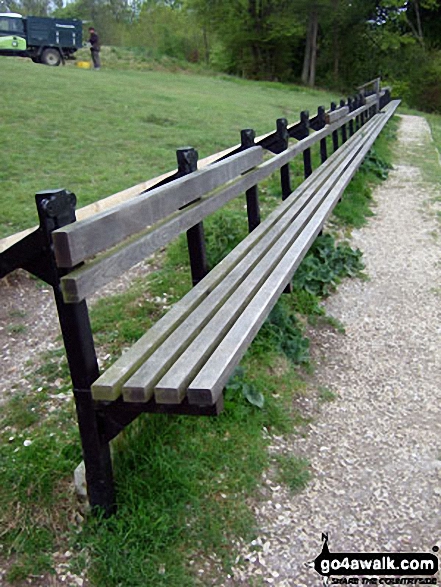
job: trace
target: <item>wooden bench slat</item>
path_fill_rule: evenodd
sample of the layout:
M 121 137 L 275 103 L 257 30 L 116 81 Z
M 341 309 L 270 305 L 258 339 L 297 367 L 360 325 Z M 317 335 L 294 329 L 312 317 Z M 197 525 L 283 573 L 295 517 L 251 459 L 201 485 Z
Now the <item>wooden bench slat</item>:
M 295 204 L 249 253 L 193 313 L 182 323 L 129 380 L 123 387 L 124 401 L 142 402 L 150 400 L 154 385 L 173 363 L 179 360 L 179 356 L 219 310 L 222 315 L 221 326 L 225 328 L 240 313 L 240 308 L 232 309 L 237 302 L 245 307 L 254 290 L 265 278 L 266 273 L 280 260 L 289 244 L 301 230 L 308 218 L 314 212 L 315 204 L 303 206 L 310 196 L 303 195 Z M 164 395 L 156 395 L 157 403 L 168 403 Z M 172 398 L 169 403 L 179 403 L 180 399 Z M 198 345 L 199 352 L 204 346 Z
M 159 403 L 180 403 L 185 393 L 185 386 L 189 381 L 191 373 L 196 368 L 195 361 L 199 364 L 208 357 L 217 341 L 211 334 L 225 331 L 238 316 L 258 287 L 283 256 L 293 241 L 300 233 L 336 181 L 332 174 L 321 186 L 317 181 L 310 193 L 295 200 L 295 206 L 283 216 L 277 225 L 272 228 L 271 233 L 233 270 L 242 278 L 231 284 L 226 281 L 207 298 L 204 303 L 207 307 L 203 322 L 193 313 L 173 334 L 144 364 L 127 382 L 123 387 L 124 400 L 129 401 L 149 401 L 154 385 L 165 371 L 170 369 L 156 387 L 155 399 Z M 340 162 L 336 173 L 340 174 L 342 168 L 350 164 L 358 149 L 362 147 L 364 141 L 360 141 L 360 146 L 350 150 L 346 162 Z M 176 374 L 181 372 L 186 373 L 181 379 L 177 390 L 168 389 L 168 381 L 176 381 Z M 267 250 L 256 266 L 257 247 Z M 197 343 L 190 343 L 197 335 Z M 226 300 L 224 305 L 220 306 L 221 300 Z M 204 326 L 213 315 L 210 324 Z M 230 296 L 226 301 L 228 291 Z
M 221 342 L 195 378 L 188 386 L 187 395 L 189 403 L 202 405 L 214 403 L 221 393 L 230 376 L 284 289 L 324 223 L 337 202 L 342 192 L 350 181 L 380 132 L 395 110 L 396 105 L 387 111 L 377 124 L 375 133 L 370 135 L 366 144 L 354 160 L 352 164 L 340 178 L 318 213 L 312 219 L 307 230 L 303 231 L 292 247 L 290 251 L 276 269 Z
M 330 111 L 325 114 L 326 123 L 331 124 L 339 120 L 348 116 L 349 112 L 349 108 L 346 106 L 337 109 L 333 111 Z
M 166 244 L 174 237 L 198 223 L 204 218 L 261 181 L 283 166 L 323 137 L 328 135 L 341 125 L 341 120 L 339 124 L 332 125 L 319 131 L 260 165 L 252 171 L 248 172 L 225 188 L 217 190 L 214 194 L 208 194 L 204 196 L 196 203 L 183 210 L 177 212 L 162 223 L 138 235 L 130 242 L 124 242 L 114 250 L 102 255 L 95 260 L 78 269 L 73 271 L 61 279 L 61 286 L 65 303 L 76 303 L 86 298 L 117 277 L 122 273 Z
M 231 157 L 157 188 L 94 216 L 54 231 L 53 236 L 56 260 L 59 267 L 73 267 L 88 258 L 115 245 L 160 220 L 208 192 L 222 185 L 261 163 L 263 156 L 263 149 L 257 146 L 236 154 Z
M 218 345 L 223 336 L 241 315 L 250 301 L 250 297 L 256 293 L 264 280 L 274 271 L 278 263 L 288 254 L 287 250 L 300 235 L 311 218 L 318 214 L 317 210 L 325 200 L 329 200 L 329 194 L 335 193 L 335 185 L 339 186 L 340 194 L 344 188 L 338 179 L 347 166 L 350 172 L 344 173 L 344 177 L 352 177 L 360 164 L 365 153 L 365 144 L 370 139 L 366 138 L 366 141 L 350 151 L 350 156 L 345 163 L 341 163 L 338 170 L 318 192 L 301 213 L 277 241 L 265 257 L 236 291 L 205 328 L 179 358 L 173 358 L 173 365 L 157 384 L 155 388 L 155 398 L 158 403 L 177 403 L 184 398 L 187 386 L 210 355 Z M 142 381 L 142 370 L 144 378 L 149 372 L 148 363 L 126 384 L 125 389 L 138 378 Z M 359 152 L 363 153 L 360 158 Z
M 283 202 L 250 234 L 196 286 L 169 310 L 165 316 L 160 320 L 99 378 L 92 386 L 93 399 L 110 400 L 116 399 L 120 395 L 123 382 L 134 372 L 159 345 L 220 282 L 225 276 L 255 245 L 279 220 L 295 203 L 299 197 L 317 183 L 324 182 L 329 175 L 337 168 L 345 157 L 346 148 L 335 153 L 306 180 L 297 189 L 291 197 Z M 362 140 L 362 133 L 353 136 L 354 142 Z
M 247 307 L 240 318 L 234 325 L 193 380 L 188 386 L 187 395 L 189 403 L 201 405 L 210 405 L 214 402 L 214 398 L 220 396 L 232 373 L 285 288 L 310 246 L 314 241 L 321 229 L 321 221 L 319 216 L 311 220 L 311 224 L 302 233 L 282 262 L 278 265 L 270 278 Z
M 187 176 L 116 206 L 94 216 L 59 229 L 53 233 L 55 254 L 58 266 L 70 268 L 91 257 L 116 245 L 125 239 L 144 230 L 183 206 L 261 163 L 262 159 L 262 147 L 253 147 Z M 308 137 L 281 154 L 281 158 L 272 158 L 272 163 L 261 170 L 268 172 L 273 165 L 275 169 L 283 165 L 318 141 L 332 132 L 364 110 L 368 107 L 363 105 L 356 111 L 337 121 L 335 128 L 330 125 Z M 88 296 L 92 291 L 90 287 L 84 290 Z M 107 270 L 103 270 L 104 276 Z M 72 288 L 66 287 L 66 291 Z
M 365 97 L 365 101 L 367 106 L 371 106 L 375 103 L 376 103 L 378 99 L 381 96 L 377 96 L 376 94 L 375 94 Z
M 122 385 L 139 367 L 145 360 L 161 343 L 191 312 L 209 293 L 254 245 L 262 236 L 286 211 L 292 204 L 292 200 L 288 199 L 284 202 L 219 264 L 209 273 L 207 277 L 194 288 L 181 300 L 174 305 L 164 317 L 160 320 L 128 351 L 98 379 L 92 387 L 93 394 L 95 399 L 110 400 L 120 396 Z M 331 173 L 340 163 L 345 154 L 346 149 L 351 148 L 351 141 L 359 141 L 369 130 L 369 122 L 357 133 L 341 148 L 335 153 L 304 182 L 296 192 L 300 193 L 316 182 L 318 177 Z

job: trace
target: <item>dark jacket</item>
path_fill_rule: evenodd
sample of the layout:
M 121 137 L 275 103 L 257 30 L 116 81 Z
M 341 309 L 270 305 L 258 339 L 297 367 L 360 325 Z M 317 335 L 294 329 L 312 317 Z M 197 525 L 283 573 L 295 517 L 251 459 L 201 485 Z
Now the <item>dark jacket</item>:
M 99 38 L 96 32 L 94 32 L 90 34 L 89 42 L 91 45 L 91 50 L 94 51 L 100 51 L 100 45 Z

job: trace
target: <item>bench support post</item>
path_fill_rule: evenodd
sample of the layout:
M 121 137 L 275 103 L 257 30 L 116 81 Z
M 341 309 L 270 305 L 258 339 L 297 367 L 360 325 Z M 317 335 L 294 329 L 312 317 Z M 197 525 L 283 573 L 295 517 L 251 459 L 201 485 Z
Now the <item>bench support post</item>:
M 361 127 L 361 114 L 360 114 L 355 117 L 355 130 L 358 131 Z M 362 105 L 360 100 L 360 96 L 356 95 L 354 98 L 354 110 L 356 110 Z
M 354 121 L 352 117 L 349 122 L 349 136 L 352 137 L 355 131 L 354 130 Z M 352 112 L 354 109 L 354 103 L 352 99 L 353 98 L 348 97 L 347 102 L 349 108 L 349 112 Z
M 360 127 L 364 126 L 364 125 L 366 121 L 366 113 L 364 110 L 360 115 Z M 365 105 L 365 100 L 364 95 L 365 94 L 361 93 L 359 95 L 359 105 L 360 107 L 364 105 Z
M 287 149 L 289 144 L 289 140 L 288 123 L 285 118 L 281 118 L 276 121 L 277 128 L 276 132 L 281 146 L 281 151 Z M 281 167 L 280 172 L 281 182 L 282 196 L 282 200 L 288 198 L 292 191 L 291 186 L 289 163 Z
M 328 156 L 327 151 L 327 143 L 326 136 L 320 140 L 320 155 L 321 163 L 323 163 L 327 160 Z M 318 106 L 318 112 L 319 124 L 316 130 L 319 130 L 326 127 L 326 123 L 325 108 L 322 106 Z
M 342 142 L 342 144 L 346 142 L 347 140 L 347 131 L 346 124 L 343 124 L 341 128 Z M 340 102 L 340 107 L 345 107 L 346 105 L 345 101 L 342 99 Z
M 256 184 L 246 191 L 247 214 L 248 222 L 248 229 L 251 233 L 261 222 L 259 198 L 258 195 L 258 187 Z M 244 150 L 255 146 L 254 139 L 255 141 L 255 131 L 252 129 L 245 129 L 241 131 L 241 149 Z
M 202 221 L 187 231 L 187 242 L 189 254 L 191 270 L 192 282 L 194 286 L 202 280 L 209 271 L 206 252 L 206 248 L 204 230 Z M 197 170 L 197 166 L 198 154 L 196 150 L 190 147 L 186 147 L 177 150 L 178 173 L 180 177 L 191 173 Z
M 93 402 L 90 387 L 99 375 L 99 371 L 86 301 L 74 304 L 66 304 L 63 299 L 60 287 L 60 278 L 63 274 L 56 266 L 52 243 L 52 231 L 75 221 L 75 196 L 63 189 L 37 193 L 36 200 L 41 230 L 45 243 L 46 261 L 51 269 L 51 283 L 53 289 L 64 343 L 72 381 L 86 473 L 87 488 L 90 506 L 94 509 L 102 509 L 107 517 L 115 511 L 115 499 L 111 458 L 109 444 L 101 439 L 99 420 Z
M 312 168 L 311 151 L 310 147 L 303 152 L 304 175 L 305 179 L 309 177 L 312 173 Z M 303 130 L 303 138 L 307 138 L 309 135 L 309 111 L 302 111 L 300 115 L 300 119 Z
M 291 186 L 289 163 L 280 168 L 280 172 L 282 193 L 282 200 L 286 200 L 290 195 L 292 191 Z M 277 135 L 283 150 L 287 149 L 289 145 L 289 136 L 287 119 L 281 118 L 276 120 L 277 130 Z M 291 293 L 292 289 L 291 282 L 285 287 L 284 293 Z
M 339 146 L 338 135 L 338 131 L 336 130 L 332 132 L 332 136 L 333 150 L 334 152 L 338 150 Z M 336 104 L 333 102 L 331 102 L 331 104 L 330 108 L 331 112 L 336 110 L 337 108 Z

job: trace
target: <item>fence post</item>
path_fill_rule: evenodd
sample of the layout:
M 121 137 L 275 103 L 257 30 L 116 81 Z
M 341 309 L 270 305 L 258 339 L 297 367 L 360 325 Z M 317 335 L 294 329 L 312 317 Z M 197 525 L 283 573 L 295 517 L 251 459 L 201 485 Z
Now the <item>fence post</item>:
M 206 276 L 209 270 L 208 267 L 204 230 L 202 221 L 187 231 L 187 241 L 191 270 L 192 282 L 194 286 Z M 184 147 L 176 151 L 178 167 L 178 172 L 179 176 L 187 175 L 196 171 L 197 167 L 198 153 L 193 147 Z
M 64 272 L 57 268 L 53 251 L 52 231 L 75 221 L 75 196 L 65 190 L 52 190 L 36 193 L 36 201 L 40 224 L 46 245 L 45 251 L 46 261 L 52 274 L 51 283 L 53 289 L 73 387 L 79 428 L 85 465 L 88 496 L 91 507 L 95 510 L 103 510 L 105 516 L 111 515 L 116 509 L 111 458 L 109 443 L 102 441 L 101 434 L 103 428 L 104 418 L 95 408 L 91 392 L 91 385 L 99 375 L 99 371 L 89 317 L 87 306 L 84 300 L 78 303 L 66 304 L 63 299 L 60 286 L 60 278 Z
M 332 136 L 333 148 L 334 152 L 339 148 L 338 137 L 338 132 L 337 130 L 332 132 Z M 331 102 L 331 106 L 330 109 L 331 111 L 335 111 L 336 109 L 336 104 L 333 102 Z
M 261 222 L 258 192 L 258 186 L 256 185 L 249 188 L 246 192 L 247 215 L 248 219 L 248 229 L 251 233 Z M 255 146 L 254 139 L 255 141 L 255 131 L 252 129 L 245 129 L 241 131 L 241 151 Z
M 282 150 L 287 149 L 289 144 L 289 133 L 287 128 L 288 124 L 286 118 L 281 118 L 276 120 L 276 133 L 279 141 L 282 146 Z M 280 172 L 281 182 L 282 196 L 282 200 L 288 198 L 292 191 L 291 188 L 290 173 L 289 164 L 281 166 Z

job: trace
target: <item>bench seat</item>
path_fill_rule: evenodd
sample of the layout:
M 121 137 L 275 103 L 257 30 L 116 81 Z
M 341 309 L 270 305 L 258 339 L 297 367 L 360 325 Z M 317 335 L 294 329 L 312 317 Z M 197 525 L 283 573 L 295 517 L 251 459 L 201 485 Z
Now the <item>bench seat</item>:
M 157 404 L 179 404 L 185 398 L 188 403 L 203 406 L 215 404 L 233 371 L 305 255 L 380 132 L 397 107 L 397 102 L 390 102 L 381 113 L 373 117 L 321 166 L 195 287 L 184 297 L 91 386 L 94 400 L 111 401 L 122 395 L 125 402 L 148 402 L 154 397 Z

